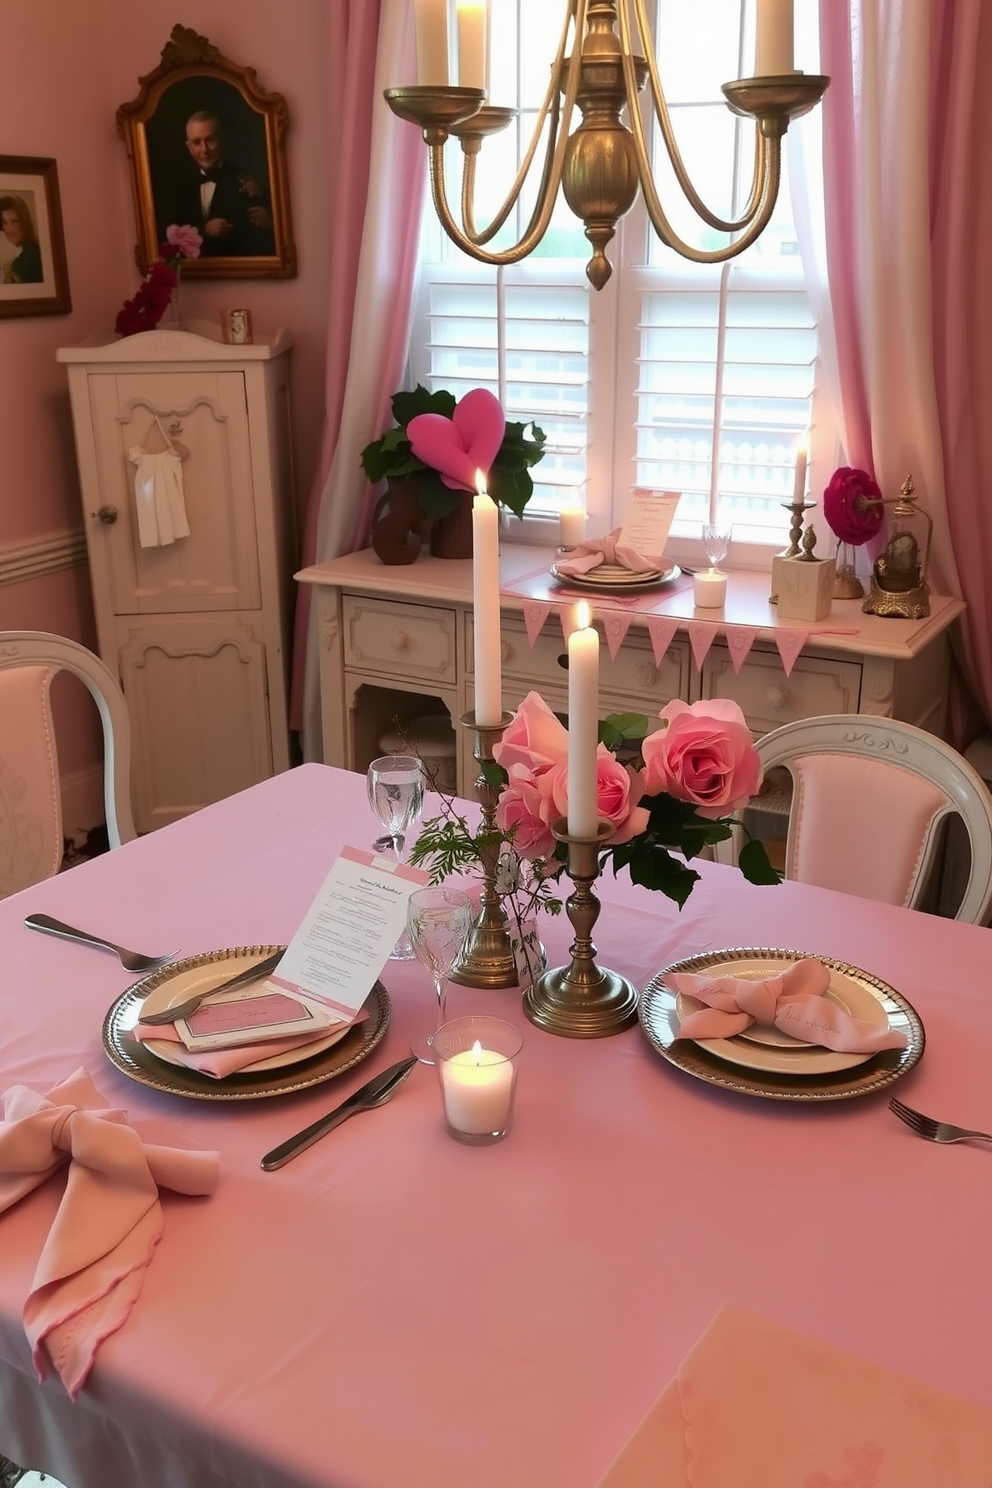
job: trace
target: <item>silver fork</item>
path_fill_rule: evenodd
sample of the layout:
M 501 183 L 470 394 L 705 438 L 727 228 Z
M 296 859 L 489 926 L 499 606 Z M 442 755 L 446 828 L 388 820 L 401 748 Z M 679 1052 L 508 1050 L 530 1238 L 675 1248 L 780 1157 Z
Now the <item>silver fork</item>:
M 51 935 L 72 940 L 110 950 L 117 955 L 126 970 L 137 973 L 156 970 L 174 957 L 175 951 L 161 956 L 151 956 L 129 950 L 105 939 L 74 927 L 45 914 L 36 913 L 25 916 L 26 927 Z
M 992 1143 L 992 1134 L 971 1130 L 952 1124 L 933 1119 L 903 1104 L 896 1097 L 889 1100 L 889 1108 L 917 1134 L 926 1139 L 937 1143 L 946 1144 L 968 1141 L 982 1141 Z

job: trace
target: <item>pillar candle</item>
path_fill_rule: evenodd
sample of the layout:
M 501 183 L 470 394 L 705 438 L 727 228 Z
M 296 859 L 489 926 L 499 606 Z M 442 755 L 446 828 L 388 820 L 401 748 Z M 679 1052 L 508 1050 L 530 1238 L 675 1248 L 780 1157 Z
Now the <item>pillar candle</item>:
M 794 503 L 798 504 L 803 502 L 805 498 L 806 475 L 807 465 L 807 448 L 803 445 L 797 450 L 795 466 L 794 489 Z
M 586 518 L 585 510 L 581 507 L 562 507 L 559 512 L 559 543 L 562 548 L 573 548 L 583 541 L 585 536 Z
M 568 638 L 568 831 L 571 836 L 590 839 L 596 836 L 598 824 L 597 793 L 598 696 L 599 672 L 599 635 L 590 623 L 589 606 L 583 603 L 575 607 L 576 628 Z
M 457 0 L 458 85 L 462 87 L 487 89 L 487 58 L 486 51 L 487 29 L 487 0 Z
M 513 1087 L 514 1067 L 512 1061 L 493 1051 L 482 1048 L 477 1039 L 471 1050 L 458 1053 L 440 1061 L 439 1070 L 446 1116 L 450 1127 L 465 1134 L 480 1136 L 505 1130 L 509 1123 Z
M 414 14 L 419 86 L 435 85 L 448 86 L 448 51 L 447 0 L 414 0 Z
M 776 76 L 791 73 L 794 69 L 794 23 L 793 0 L 758 0 L 755 75 L 759 77 Z
M 498 533 L 498 508 L 484 489 L 484 479 L 480 473 L 478 478 L 480 489 L 473 506 L 473 606 L 475 714 L 477 726 L 497 726 L 502 715 L 501 653 Z
M 694 605 L 699 608 L 721 608 L 725 605 L 727 589 L 727 575 L 718 569 L 710 568 L 697 572 L 694 576 Z

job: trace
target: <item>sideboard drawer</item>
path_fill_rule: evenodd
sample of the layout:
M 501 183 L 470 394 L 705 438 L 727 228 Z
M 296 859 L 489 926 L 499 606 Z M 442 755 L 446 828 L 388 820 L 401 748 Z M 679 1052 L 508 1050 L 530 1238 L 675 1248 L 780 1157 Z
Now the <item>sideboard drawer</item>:
M 674 639 L 658 666 L 655 662 L 650 641 L 646 634 L 631 628 L 614 660 L 604 640 L 600 645 L 600 689 L 632 700 L 629 706 L 636 711 L 658 710 L 674 697 L 687 696 L 690 671 L 689 646 L 687 639 Z M 518 680 L 538 690 L 547 685 L 567 687 L 567 669 L 559 662 L 567 653 L 567 648 L 557 616 L 551 615 L 531 648 L 522 617 L 503 612 L 501 623 L 502 672 L 505 678 Z M 468 617 L 466 670 L 469 675 L 473 669 L 473 625 Z
M 456 613 L 452 610 L 346 594 L 342 597 L 345 666 L 396 676 L 455 681 L 456 673 Z
M 788 722 L 825 714 L 859 712 L 862 667 L 859 662 L 806 654 L 799 655 L 790 676 L 786 675 L 778 652 L 753 649 L 736 675 L 727 648 L 719 643 L 713 645 L 703 664 L 701 686 L 703 698 L 723 698 L 738 701 L 754 734 L 761 735 Z

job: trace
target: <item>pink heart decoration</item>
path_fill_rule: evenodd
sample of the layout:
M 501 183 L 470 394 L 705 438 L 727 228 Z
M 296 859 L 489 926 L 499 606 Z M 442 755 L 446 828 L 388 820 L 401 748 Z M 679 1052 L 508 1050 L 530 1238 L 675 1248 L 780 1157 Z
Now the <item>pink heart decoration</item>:
M 445 485 L 453 489 L 476 490 L 477 472 L 487 474 L 502 444 L 505 430 L 505 415 L 497 398 L 486 389 L 478 388 L 468 392 L 456 405 L 451 419 L 439 414 L 427 413 L 416 416 L 407 424 L 407 432 L 414 455 L 439 473 Z

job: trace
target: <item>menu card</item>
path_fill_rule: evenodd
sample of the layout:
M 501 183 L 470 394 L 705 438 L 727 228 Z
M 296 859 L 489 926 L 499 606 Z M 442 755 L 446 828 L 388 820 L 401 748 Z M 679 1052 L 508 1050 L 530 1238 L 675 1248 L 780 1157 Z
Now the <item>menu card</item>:
M 405 924 L 409 894 L 429 882 L 429 873 L 383 855 L 347 846 L 343 848 L 268 983 L 315 1000 L 350 1019 L 357 1014 L 383 968 Z
M 648 488 L 634 487 L 630 503 L 617 545 L 632 548 L 638 555 L 660 558 L 663 554 L 672 523 L 681 493 L 656 491 Z

